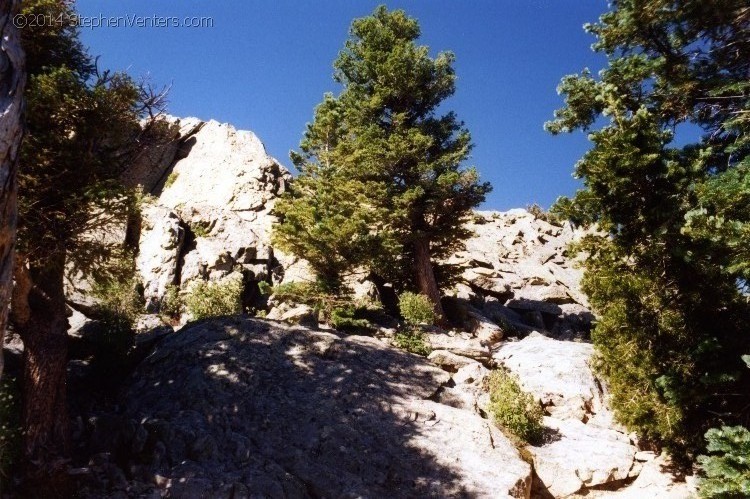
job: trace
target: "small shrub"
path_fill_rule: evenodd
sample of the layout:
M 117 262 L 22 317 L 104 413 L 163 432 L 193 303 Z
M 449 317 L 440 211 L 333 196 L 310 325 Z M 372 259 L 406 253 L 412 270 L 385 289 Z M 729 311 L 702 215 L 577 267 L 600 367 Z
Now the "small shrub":
M 737 499 L 750 497 L 750 430 L 740 426 L 710 429 L 705 435 L 709 456 L 698 456 L 698 462 L 703 476 L 699 482 L 699 493 L 702 498 L 716 499 L 720 498 Z
M 208 223 L 202 222 L 194 222 L 189 225 L 190 230 L 195 237 L 199 237 L 203 238 L 208 236 L 210 233 L 210 227 Z
M 178 173 L 173 171 L 168 176 L 165 182 L 164 187 L 167 188 L 174 184 L 177 179 L 179 175 Z
M 184 306 L 185 306 L 183 298 L 180 293 L 180 288 L 176 285 L 170 285 L 166 287 L 164 296 L 161 301 L 159 310 L 161 314 L 171 318 L 178 318 L 181 316 Z
M 542 207 L 535 203 L 530 205 L 527 205 L 526 210 L 537 219 L 545 221 L 553 225 L 561 226 L 562 222 L 555 212 L 549 211 L 545 211 Z
M 236 314 L 242 312 L 241 297 L 243 289 L 243 276 L 235 274 L 216 282 L 199 281 L 193 284 L 186 296 L 185 303 L 188 311 L 195 320 L 211 317 Z
M 543 429 L 542 423 L 543 417 L 543 410 L 533 396 L 523 391 L 514 376 L 501 369 L 491 373 L 488 379 L 488 387 L 490 395 L 490 401 L 489 410 L 493 417 L 494 422 L 502 429 L 524 442 L 535 443 L 541 440 Z
M 270 289 L 274 302 L 292 304 L 304 304 L 310 306 L 319 316 L 321 321 L 326 322 L 336 329 L 345 332 L 369 332 L 372 327 L 372 320 L 382 313 L 382 308 L 368 301 L 359 302 L 355 301 L 347 294 L 337 294 L 327 291 L 325 285 L 319 282 L 289 282 Z M 259 288 L 263 294 L 266 288 L 261 288 L 259 282 Z
M 143 298 L 138 291 L 140 284 L 135 278 L 108 278 L 94 283 L 91 294 L 99 300 L 95 310 L 95 316 L 101 326 L 99 333 L 94 340 L 97 346 L 97 352 L 94 360 L 98 365 L 114 367 L 124 363 L 134 343 L 134 325 L 138 317 L 142 313 L 144 306 Z
M 487 223 L 487 219 L 482 215 L 477 213 L 475 213 L 470 217 L 471 222 L 477 225 L 482 225 Z
M 313 306 L 320 296 L 320 290 L 318 290 L 314 283 L 308 282 L 288 282 L 271 288 L 272 294 L 276 301 L 284 303 L 303 303 Z
M 415 327 L 401 330 L 397 332 L 394 338 L 395 343 L 398 347 L 416 355 L 427 356 L 431 353 L 431 348 L 425 340 L 424 335 L 421 330 Z
M 0 382 L 0 484 L 5 483 L 9 480 L 12 475 L 12 469 L 20 456 L 21 444 L 20 413 L 20 393 L 17 384 L 14 379 L 5 376 Z M 3 492 L 0 486 L 0 493 Z
M 436 319 L 433 305 L 427 296 L 421 294 L 417 294 L 409 292 L 404 292 L 399 299 L 399 309 L 402 316 L 407 323 L 412 326 L 416 326 L 422 324 L 433 324 Z
M 265 296 L 266 297 L 270 296 L 273 292 L 273 286 L 267 282 L 265 281 L 260 281 L 256 284 L 258 284 L 258 291 L 261 296 Z
M 511 322 L 507 317 L 501 316 L 496 316 L 495 319 L 496 324 L 501 327 L 505 336 L 509 337 L 514 336 L 520 336 L 521 332 L 518 327 Z
M 366 319 L 359 316 L 360 310 L 353 305 L 345 305 L 347 306 L 337 307 L 332 310 L 330 319 L 329 321 L 331 326 L 340 331 L 349 332 L 362 332 L 371 330 L 371 323 Z

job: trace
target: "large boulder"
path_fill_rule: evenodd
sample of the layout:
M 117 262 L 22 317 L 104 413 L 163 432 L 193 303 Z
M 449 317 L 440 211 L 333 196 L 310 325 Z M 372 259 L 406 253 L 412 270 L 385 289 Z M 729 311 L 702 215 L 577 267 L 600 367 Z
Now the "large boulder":
M 691 476 L 678 478 L 673 472 L 674 466 L 666 455 L 662 455 L 644 463 L 637 477 L 632 484 L 621 490 L 610 492 L 601 492 L 597 494 L 592 494 L 592 498 L 625 499 L 640 499 L 644 498 L 655 499 L 693 499 L 698 497 L 696 476 Z
M 533 333 L 520 341 L 503 343 L 493 354 L 493 359 L 517 376 L 523 389 L 536 397 L 551 416 L 561 419 L 573 419 L 586 422 L 605 410 L 604 394 L 602 385 L 592 372 L 590 362 L 594 347 L 588 343 L 553 340 L 538 333 Z
M 102 441 L 109 442 L 108 455 L 127 456 L 125 464 L 133 481 L 111 485 L 152 493 L 169 490 L 172 497 L 509 497 L 530 497 L 531 469 L 506 437 L 479 415 L 429 400 L 448 380 L 450 375 L 422 358 L 397 350 L 374 338 L 352 336 L 342 337 L 330 333 L 239 317 L 202 322 L 165 338 L 137 370 L 123 397 L 122 431 L 102 430 Z
M 185 237 L 185 231 L 178 216 L 165 207 L 154 205 L 146 205 L 143 210 L 143 215 L 146 223 L 142 225 L 142 233 L 139 246 L 139 252 L 136 259 L 136 265 L 144 282 L 144 296 L 147 301 L 147 308 L 153 310 L 158 309 L 158 303 L 164 296 L 169 286 L 173 286 L 178 282 L 180 261 Z
M 541 446 L 526 446 L 533 457 L 535 473 L 547 491 L 555 497 L 566 497 L 589 488 L 627 479 L 635 464 L 634 458 L 637 450 L 626 435 L 615 430 L 598 427 L 573 420 L 562 420 L 546 417 L 544 423 L 551 441 Z
M 493 360 L 517 376 L 522 388 L 537 398 L 549 416 L 544 419 L 547 437 L 544 444 L 525 447 L 533 458 L 538 487 L 555 497 L 566 497 L 601 486 L 622 487 L 627 479 L 637 476 L 641 469 L 635 458 L 637 450 L 629 435 L 614 422 L 612 414 L 608 408 L 606 394 L 602 384 L 591 370 L 592 345 L 587 343 L 555 340 L 535 332 L 520 341 L 503 343 L 493 354 Z

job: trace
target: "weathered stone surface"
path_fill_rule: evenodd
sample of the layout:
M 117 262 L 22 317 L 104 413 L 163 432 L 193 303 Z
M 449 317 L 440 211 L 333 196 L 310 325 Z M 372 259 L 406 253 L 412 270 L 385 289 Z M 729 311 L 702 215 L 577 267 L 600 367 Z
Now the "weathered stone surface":
M 504 336 L 504 332 L 502 328 L 475 311 L 471 310 L 468 313 L 471 326 L 471 331 L 479 341 L 481 345 L 488 346 L 494 345 L 502 340 Z
M 572 420 L 562 420 L 546 417 L 544 421 L 545 427 L 554 431 L 551 442 L 539 447 L 528 446 L 527 450 L 534 456 L 534 469 L 539 479 L 550 493 L 555 497 L 567 497 L 583 489 L 628 478 L 629 473 L 633 466 L 636 449 L 625 435 L 616 431 L 596 427 Z
M 162 186 L 165 182 L 171 167 L 178 156 L 187 154 L 192 143 L 194 135 L 203 127 L 204 122 L 196 118 L 178 118 L 165 116 L 171 131 L 171 136 L 169 142 L 159 146 L 152 147 L 124 172 L 123 179 L 128 186 L 142 186 L 146 192 L 153 192 Z
M 613 491 L 592 491 L 586 496 L 595 499 L 601 498 L 622 499 L 693 499 L 698 497 L 696 476 L 689 476 L 680 480 L 671 472 L 672 467 L 666 457 L 663 455 L 644 463 L 634 482 L 621 490 Z
M 520 334 L 525 334 L 528 327 L 546 331 L 563 338 L 587 337 L 593 317 L 589 314 L 568 314 L 562 307 L 569 305 L 579 305 L 588 313 L 586 297 L 580 292 L 579 285 L 582 272 L 567 256 L 567 246 L 585 233 L 567 223 L 561 226 L 552 225 L 524 210 L 511 210 L 507 212 L 475 212 L 474 221 L 466 226 L 475 234 L 466 241 L 466 248 L 449 258 L 448 262 L 458 265 L 462 270 L 463 283 L 453 291 L 454 296 L 470 299 L 488 317 L 495 321 L 508 321 L 515 326 Z M 498 316 L 498 305 L 518 313 Z
M 281 314 L 280 320 L 293 324 L 298 324 L 306 327 L 315 328 L 318 326 L 317 314 L 313 310 L 312 308 L 306 305 L 299 305 Z
M 178 216 L 165 207 L 147 204 L 143 209 L 143 215 L 145 222 L 143 226 L 139 246 L 139 251 L 136 261 L 137 268 L 144 282 L 144 296 L 147 302 L 147 308 L 153 309 L 158 308 L 158 303 L 163 297 L 168 286 L 176 284 L 178 280 L 179 261 L 184 241 L 185 233 Z
M 139 316 L 134 326 L 135 332 L 135 344 L 139 347 L 149 347 L 167 335 L 174 333 L 174 327 L 166 323 L 160 316 L 152 314 L 144 314 Z
M 134 480 L 156 492 L 163 486 L 173 496 L 228 497 L 239 492 L 248 496 L 307 497 L 529 497 L 532 471 L 508 440 L 479 415 L 428 400 L 448 379 L 449 375 L 422 358 L 393 349 L 370 337 L 342 336 L 245 318 L 229 318 L 196 324 L 164 339 L 136 372 L 123 400 L 128 431 L 106 433 L 102 438 L 138 453 L 128 464 Z
M 538 333 L 533 333 L 520 341 L 503 343 L 493 354 L 493 359 L 518 376 L 523 389 L 537 397 L 550 415 L 560 419 L 573 419 L 586 422 L 597 413 L 605 411 L 604 394 L 601 385 L 592 373 L 589 363 L 593 350 L 592 344 L 550 339 Z
M 218 280 L 239 269 L 253 280 L 271 280 L 274 276 L 273 270 L 277 265 L 270 243 L 271 228 L 276 219 L 271 212 L 276 199 L 286 188 L 291 175 L 266 153 L 262 143 L 252 132 L 235 130 L 232 126 L 213 121 L 203 122 L 192 118 L 182 119 L 170 118 L 179 131 L 175 147 L 167 146 L 143 161 L 151 161 L 151 165 L 139 165 L 127 174 L 129 183 L 143 185 L 154 197 L 144 209 L 138 266 L 145 285 L 148 300 L 156 304 L 163 297 L 166 284 L 184 285 L 195 279 Z M 159 181 L 153 180 L 159 171 Z
M 442 331 L 430 331 L 424 334 L 433 350 L 443 350 L 448 351 L 456 355 L 476 360 L 485 363 L 490 363 L 492 359 L 489 347 L 483 345 L 478 338 L 469 333 L 457 333 L 453 332 L 449 333 Z
M 434 350 L 428 355 L 428 359 L 448 372 L 455 372 L 467 365 L 475 363 L 475 361 L 467 357 L 455 354 L 446 350 Z

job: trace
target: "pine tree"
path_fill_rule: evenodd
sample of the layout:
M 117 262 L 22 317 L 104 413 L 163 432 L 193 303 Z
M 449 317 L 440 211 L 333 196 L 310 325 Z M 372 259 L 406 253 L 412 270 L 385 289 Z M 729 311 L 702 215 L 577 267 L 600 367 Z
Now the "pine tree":
M 19 1 L 9 0 L 0 2 L 0 37 L 3 41 L 2 56 L 6 63 L 3 76 L 4 89 L 0 99 L 0 157 L 0 215 L 0 345 L 4 344 L 13 279 L 13 269 L 17 215 L 17 165 L 23 128 L 22 123 L 23 94 L 26 78 L 25 57 L 21 48 L 20 35 L 11 20 L 18 13 Z M 0 348 L 0 378 L 4 367 L 2 350 Z
M 100 73 L 79 41 L 70 2 L 55 0 L 34 0 L 24 3 L 22 13 L 30 17 L 43 15 L 56 22 L 45 23 L 44 29 L 31 26 L 22 30 L 22 43 L 27 55 L 29 72 L 25 134 L 20 154 L 18 248 L 12 304 L 12 320 L 24 343 L 22 414 L 24 463 L 27 482 L 39 496 L 64 494 L 65 464 L 70 448 L 66 395 L 67 341 L 67 319 L 64 283 L 66 272 L 102 277 L 111 268 L 108 264 L 124 254 L 123 246 L 110 232 L 119 224 L 123 224 L 133 203 L 134 193 L 124 188 L 119 176 L 144 146 L 144 134 L 159 127 L 141 127 L 141 120 L 159 99 L 124 74 Z
M 709 430 L 706 434 L 707 450 L 711 455 L 698 457 L 703 477 L 699 482 L 700 496 L 704 498 L 717 499 L 735 498 L 740 499 L 750 496 L 750 430 L 740 426 L 735 426 Z
M 350 36 L 335 62 L 335 80 L 343 86 L 339 96 L 328 95 L 316 109 L 314 120 L 308 127 L 299 152 L 291 156 L 300 173 L 291 191 L 277 209 L 284 219 L 277 233 L 277 241 L 308 260 L 328 280 L 356 266 L 364 266 L 402 288 L 416 288 L 431 299 L 438 315 L 442 316 L 438 278 L 449 275 L 433 263 L 454 251 L 468 234 L 462 225 L 472 209 L 483 201 L 490 188 L 489 183 L 480 183 L 475 168 L 461 168 L 471 151 L 470 135 L 453 112 L 438 115 L 438 106 L 455 91 L 454 55 L 444 52 L 431 59 L 428 47 L 416 45 L 421 32 L 418 23 L 400 10 L 390 12 L 381 5 L 371 16 L 354 20 L 350 30 Z
M 666 446 L 686 461 L 701 447 L 702 435 L 712 426 L 748 421 L 749 381 L 737 354 L 750 346 L 748 302 L 740 290 L 747 285 L 748 190 L 750 102 L 750 10 L 743 0 L 680 1 L 652 0 L 615 0 L 597 24 L 586 26 L 597 38 L 595 49 L 608 55 L 608 65 L 596 79 L 588 72 L 563 78 L 559 89 L 567 103 L 547 126 L 552 133 L 586 130 L 593 144 L 575 168 L 585 187 L 572 200 L 564 199 L 556 204 L 557 212 L 598 226 L 607 235 L 590 237 L 580 246 L 589 254 L 583 285 L 599 318 L 592 335 L 600 356 L 599 369 L 610 384 L 616 416 L 645 440 Z M 705 132 L 701 140 L 685 145 L 674 144 L 676 129 L 687 122 L 698 126 Z

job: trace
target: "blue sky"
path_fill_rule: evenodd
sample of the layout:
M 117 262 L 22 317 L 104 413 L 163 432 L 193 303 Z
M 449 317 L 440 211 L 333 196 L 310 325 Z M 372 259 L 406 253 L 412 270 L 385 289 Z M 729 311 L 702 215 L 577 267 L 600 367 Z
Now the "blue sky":
M 588 67 L 597 72 L 604 63 L 603 56 L 591 52 L 592 37 L 583 31 L 582 24 L 595 21 L 608 7 L 603 0 L 470 0 L 371 1 L 335 0 L 299 1 L 197 0 L 78 0 L 78 11 L 83 16 L 210 16 L 213 20 L 214 28 L 172 28 L 116 27 L 83 29 L 82 35 L 92 54 L 100 56 L 100 66 L 147 77 L 155 84 L 170 85 L 169 110 L 172 114 L 233 123 L 237 128 L 252 130 L 261 138 L 270 154 L 289 167 L 288 151 L 297 147 L 307 122 L 311 121 L 313 109 L 326 91 L 338 91 L 332 79 L 332 62 L 343 45 L 352 19 L 369 14 L 381 2 L 392 8 L 402 8 L 421 22 L 423 43 L 435 53 L 448 49 L 456 53 L 457 91 L 445 106 L 455 111 L 471 131 L 476 146 L 470 161 L 494 187 L 483 209 L 508 209 L 534 203 L 547 207 L 560 195 L 573 193 L 578 185 L 571 175 L 575 162 L 589 146 L 583 133 L 554 137 L 543 131 L 543 124 L 562 103 L 555 89 L 561 77 Z

